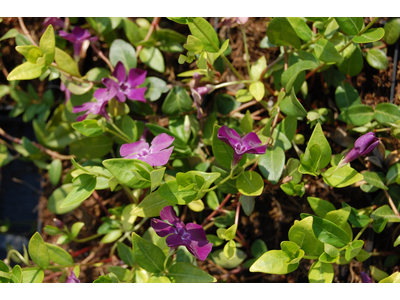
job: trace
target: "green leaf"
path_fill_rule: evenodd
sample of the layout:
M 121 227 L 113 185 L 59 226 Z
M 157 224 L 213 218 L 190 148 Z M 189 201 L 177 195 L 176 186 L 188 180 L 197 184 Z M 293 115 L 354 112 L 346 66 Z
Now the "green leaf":
M 110 266 L 106 268 L 108 269 L 107 270 L 112 273 L 116 275 L 120 281 L 126 281 L 128 280 L 130 275 L 130 271 L 127 269 L 122 267 L 116 266 Z
M 79 122 L 71 124 L 73 128 L 81 133 L 86 136 L 90 137 L 94 137 L 99 135 L 103 133 L 102 127 L 98 125 L 98 121 L 93 119 L 89 119 Z
M 11 81 L 16 80 L 27 80 L 34 79 L 39 77 L 45 72 L 47 68 L 46 64 L 42 63 L 43 64 L 34 64 L 30 62 L 25 62 L 12 70 L 7 77 L 7 80 Z
M 287 17 L 286 19 L 288 20 L 292 27 L 295 31 L 298 36 L 299 37 L 304 41 L 309 42 L 307 41 L 311 41 L 312 37 L 312 32 L 310 28 L 304 20 L 303 18 L 299 17 Z
M 361 250 L 361 251 L 357 256 L 356 254 L 356 259 L 358 262 L 362 262 L 366 260 L 370 257 L 371 257 L 371 253 L 369 252 L 364 251 L 366 250 Z
M 43 54 L 42 50 L 38 47 L 33 45 L 28 45 L 26 46 L 18 46 L 16 47 L 16 51 L 23 55 L 27 61 L 33 64 L 37 64 L 39 57 L 40 59 L 43 55 Z
M 133 267 L 135 264 L 135 260 L 133 252 L 131 248 L 124 244 L 120 242 L 117 242 L 117 248 L 118 254 L 122 261 L 128 265 L 129 267 Z
M 210 23 L 203 18 L 199 17 L 198 17 L 193 20 L 193 22 L 188 24 L 192 35 L 201 40 L 202 41 L 204 50 L 210 52 L 214 53 L 219 51 L 219 47 L 220 47 L 218 36 L 216 32 L 212 26 L 211 27 Z
M 387 185 L 386 187 L 382 179 L 384 179 L 384 176 L 382 172 L 382 176 L 380 176 L 377 174 L 379 173 L 366 171 L 362 173 L 363 176 L 365 181 L 370 184 L 384 190 L 388 190 L 388 189 Z
M 353 105 L 361 105 L 361 100 L 359 95 L 356 89 L 353 88 L 350 84 L 346 82 L 342 82 L 339 86 L 337 86 L 335 93 L 335 100 L 338 107 L 341 111 L 342 111 L 348 108 Z
M 339 26 L 341 30 L 345 33 L 349 35 L 357 35 L 361 30 L 364 26 L 364 22 L 362 17 L 335 17 L 335 19 Z
M 352 125 L 359 126 L 363 125 L 373 120 L 374 116 L 374 111 L 372 107 L 366 105 L 360 104 L 355 104 L 357 105 L 353 105 L 348 108 L 343 110 L 337 119 Z
M 192 201 L 197 199 L 197 196 L 198 192 L 192 189 L 180 190 L 178 185 L 177 180 L 171 180 L 162 185 L 161 186 L 158 190 L 160 196 L 164 199 L 173 204 L 177 204 L 184 205 L 189 203 Z
M 78 207 L 82 203 L 78 203 L 67 207 L 61 207 L 61 205 L 67 196 L 72 190 L 74 188 L 72 184 L 68 183 L 70 184 L 65 184 L 53 191 L 48 200 L 47 207 L 53 213 L 61 215 L 73 210 Z
M 301 162 L 301 166 L 300 164 L 299 171 L 300 173 L 313 175 L 315 176 L 319 174 L 319 170 L 318 166 L 319 166 L 322 155 L 320 146 L 317 144 L 315 144 L 309 147 L 307 146 L 305 153 L 300 156 Z
M 264 177 L 273 184 L 277 184 L 282 174 L 285 163 L 285 154 L 283 149 L 279 147 L 275 147 L 272 149 L 267 147 L 266 153 L 259 156 L 258 163 L 260 170 Z
M 355 240 L 357 241 L 352 242 L 346 250 L 345 255 L 346 260 L 350 261 L 353 258 L 360 253 L 364 245 L 364 241 L 360 240 Z
M 115 39 L 111 44 L 109 57 L 112 64 L 114 67 L 120 60 L 124 67 L 127 74 L 128 74 L 130 69 L 135 68 L 136 68 L 137 64 L 136 53 L 134 47 L 130 44 L 120 39 Z
M 29 249 L 29 254 L 32 260 L 40 267 L 44 269 L 45 269 L 49 266 L 50 260 L 49 252 L 48 251 L 46 245 L 41 236 L 37 231 L 32 237 L 29 242 L 28 251 Z
M 382 28 L 372 28 L 370 29 L 359 36 L 355 36 L 353 39 L 353 42 L 358 43 L 371 43 L 377 41 L 378 41 L 383 38 L 385 34 L 385 30 Z
M 383 39 L 389 45 L 391 45 L 395 43 L 398 39 L 400 35 L 400 18 L 392 18 L 384 25 L 385 35 Z
M 141 62 L 145 64 L 151 68 L 161 73 L 164 73 L 165 69 L 165 65 L 163 56 L 161 52 L 158 48 L 154 47 L 144 47 L 140 53 L 139 56 Z
M 236 249 L 236 244 L 233 240 L 229 240 L 225 245 L 223 249 L 224 253 L 224 254 L 228 259 L 232 259 L 235 256 L 237 248 Z
M 400 283 L 400 271 L 399 273 L 398 271 L 394 273 L 388 277 L 383 279 L 378 282 L 381 283 Z
M 55 38 L 53 26 L 50 24 L 42 36 L 40 40 L 40 48 L 45 55 L 45 60 L 47 65 L 49 65 L 54 61 L 55 51 Z
M 72 75 L 79 77 L 81 77 L 81 76 L 79 72 L 77 64 L 72 57 L 62 50 L 56 47 L 55 50 L 55 61 L 57 64 L 58 68 Z
M 324 174 L 324 175 L 323 179 L 325 183 L 333 187 L 340 188 L 348 186 L 353 184 L 361 180 L 363 180 L 363 176 L 354 169 L 349 166 L 345 166 L 340 168 L 335 171 L 336 167 L 332 167 L 327 170 Z M 333 171 L 333 173 L 330 177 L 326 177 L 324 176 L 329 176 Z
M 314 234 L 312 226 L 313 222 L 313 217 L 307 217 L 300 221 L 296 220 L 294 224 L 290 229 L 288 235 L 290 241 L 294 242 L 308 255 L 318 255 L 318 256 L 324 252 L 324 244 L 316 238 L 315 234 Z
M 347 233 L 341 228 L 332 222 L 328 220 L 315 216 L 311 216 L 313 220 L 312 228 L 315 235 L 321 242 L 330 244 L 336 247 L 342 247 L 346 245 L 351 241 Z M 303 219 L 311 215 L 302 213 L 301 216 Z
M 176 115 L 184 112 L 188 112 L 192 110 L 192 107 L 193 101 L 189 96 L 184 88 L 180 86 L 174 86 L 168 94 L 162 106 L 162 111 L 167 115 Z
M 371 218 L 375 220 L 384 219 L 388 221 L 389 222 L 400 222 L 400 219 L 393 211 L 388 205 L 383 205 L 374 211 L 370 216 Z
M 240 127 L 245 134 L 246 132 L 246 134 L 252 131 L 253 129 L 253 122 L 254 122 L 251 116 L 251 114 L 249 110 L 247 110 L 245 115 L 240 122 Z
M 139 140 L 144 131 L 144 123 L 140 121 L 133 120 L 129 115 L 124 115 L 122 118 L 122 129 L 125 134 L 134 142 Z
M 281 82 L 282 86 L 284 87 L 287 92 L 292 90 L 295 81 L 301 72 L 318 67 L 318 64 L 313 61 L 307 60 L 305 61 L 300 61 L 290 66 L 287 70 L 282 73 Z
M 50 257 L 50 260 L 57 264 L 61 266 L 68 266 L 74 264 L 74 263 L 73 259 L 69 253 L 62 248 L 58 246 L 50 244 L 51 243 L 45 243 Z
M 215 124 L 213 129 L 212 146 L 213 153 L 215 157 L 216 160 L 224 167 L 230 170 L 232 162 L 233 158 L 233 150 L 230 146 L 218 139 L 218 131 L 221 126 Z
M 297 183 L 298 183 L 301 181 L 302 175 L 298 170 L 299 164 L 300 166 L 300 162 L 298 159 L 294 158 L 289 158 L 289 160 L 287 162 L 283 177 L 289 176 L 293 177 L 292 182 Z
M 295 31 L 286 17 L 274 17 L 268 25 L 266 34 L 270 43 L 279 46 L 283 45 L 288 46 L 290 45 L 297 49 L 301 48 L 301 42 Z
M 258 173 L 251 171 L 246 171 L 242 173 L 241 173 L 237 179 L 236 182 L 237 187 L 239 191 L 240 192 L 245 195 L 252 196 L 257 196 L 261 194 L 263 190 L 264 186 L 264 182 L 262 178 Z
M 389 169 L 386 175 L 386 185 L 389 185 L 395 183 L 398 178 L 400 178 L 400 163 L 395 163 L 397 164 L 392 165 Z
M 231 269 L 235 268 L 241 264 L 245 259 L 247 255 L 242 251 L 240 249 L 236 249 L 236 252 L 233 258 L 229 260 L 230 259 L 227 259 L 222 249 L 215 251 L 211 253 L 211 257 L 214 262 L 218 265 L 226 269 Z
M 389 275 L 385 272 L 373 266 L 370 266 L 371 275 L 376 281 L 380 281 L 388 277 Z
M 12 28 L 8 30 L 0 39 L 0 41 L 7 39 L 16 37 L 19 33 L 19 32 L 16 28 Z
M 337 66 L 340 72 L 344 74 L 352 77 L 358 75 L 362 69 L 363 65 L 363 58 L 360 47 L 359 48 L 358 44 L 354 51 L 350 52 L 345 56 L 343 60 L 338 63 Z
M 253 80 L 259 80 L 262 73 L 267 67 L 267 64 L 265 56 L 262 56 L 251 66 L 250 75 Z
M 377 106 L 376 104 L 374 116 L 377 121 L 381 123 L 393 123 L 400 119 L 400 109 L 398 106 L 391 103 L 379 103 Z
M 320 39 L 316 42 L 314 50 L 316 57 L 320 60 L 327 63 L 333 63 L 340 62 L 343 58 L 332 43 L 332 42 L 329 41 L 325 39 Z
M 250 216 L 254 209 L 255 203 L 254 197 L 252 196 L 240 195 L 239 201 L 243 204 L 242 205 L 243 210 L 247 216 Z
M 367 53 L 366 59 L 370 66 L 374 67 L 376 69 L 380 70 L 384 70 L 388 68 L 389 63 L 388 59 L 386 55 L 382 50 L 374 48 L 375 49 L 370 49 Z
M 145 98 L 150 100 L 151 101 L 155 101 L 159 99 L 163 93 L 167 92 L 169 89 L 165 81 L 159 78 L 150 76 L 146 78 L 144 82 L 141 86 L 143 87 L 147 87 L 147 89 L 145 93 Z
M 60 159 L 56 159 L 51 162 L 49 172 L 49 176 L 50 180 L 53 185 L 57 185 L 60 180 L 62 172 L 62 163 Z
M 174 283 L 209 283 L 218 281 L 215 278 L 199 268 L 189 263 L 183 262 L 177 262 L 169 268 L 168 273 L 168 278 Z
M 250 84 L 249 91 L 252 95 L 258 102 L 262 100 L 264 96 L 265 92 L 265 88 L 263 83 L 259 81 L 258 81 Z
M 285 97 L 280 106 L 282 112 L 287 115 L 290 116 L 303 118 L 303 117 L 307 116 L 307 112 L 298 100 L 295 94 L 294 89 L 295 88 L 292 88 L 290 96 Z
M 96 177 L 88 174 L 84 174 L 79 176 L 83 179 L 84 179 L 81 186 L 74 187 L 62 203 L 61 208 L 79 204 L 81 203 L 89 197 L 95 189 L 96 185 Z
M 75 238 L 76 237 L 77 237 L 80 231 L 83 227 L 85 224 L 82 222 L 78 222 L 74 223 L 71 227 L 71 236 Z
M 109 137 L 102 135 L 98 136 L 92 137 L 85 137 L 75 141 L 69 144 L 70 148 L 70 154 L 75 155 L 77 159 L 87 158 L 86 159 L 100 158 L 104 156 L 109 153 L 112 148 L 113 142 Z
M 334 275 L 334 272 L 332 264 L 320 262 L 321 261 L 315 261 L 311 267 L 309 271 L 308 277 L 310 283 L 332 283 Z
M 236 185 L 236 180 L 230 179 L 218 186 L 218 190 L 224 193 L 229 194 L 234 194 L 238 193 L 238 191 Z M 221 174 L 221 177 L 220 177 L 215 180 L 215 184 L 218 185 L 220 181 L 221 181 L 227 177 L 228 175 L 229 177 L 229 173 L 215 166 L 212 166 L 212 172 L 217 172 Z
M 112 230 L 106 233 L 104 237 L 100 240 L 100 243 L 105 243 L 103 244 L 111 243 L 115 241 L 121 237 L 123 233 L 123 231 L 118 229 L 114 230 Z
M 152 192 L 160 185 L 162 180 L 163 180 L 164 174 L 166 168 L 165 167 L 163 168 L 154 170 L 150 173 L 151 179 L 151 192 Z
M 317 215 L 322 218 L 329 212 L 335 210 L 335 207 L 329 202 L 325 200 L 319 198 L 313 197 L 307 197 L 307 199 L 311 207 L 315 213 Z
M 21 283 L 22 281 L 22 270 L 20 266 L 19 265 L 15 265 L 13 268 L 11 276 L 11 279 L 13 283 Z
M 139 264 L 139 266 L 149 272 L 154 273 L 158 273 L 164 271 L 164 262 L 166 258 L 165 254 L 163 253 L 161 249 L 152 243 L 140 237 L 140 236 L 133 232 L 132 235 L 132 244 L 134 257 L 135 261 Z
M 23 269 L 22 272 L 22 283 L 42 283 L 44 278 L 44 271 L 38 268 L 32 268 L 30 269 Z
M 139 205 L 132 210 L 131 214 L 134 215 L 141 217 L 156 217 L 160 215 L 161 210 L 165 207 L 169 205 L 171 205 L 171 203 L 163 198 L 159 195 L 158 191 L 157 191 L 150 194 L 143 199 L 144 200 L 139 203 Z
M 286 263 L 290 258 L 284 251 L 280 250 L 272 250 L 265 253 L 259 258 L 255 262 L 250 268 L 250 272 L 260 272 L 274 274 L 286 274 L 292 272 L 298 268 L 299 263 L 291 264 Z

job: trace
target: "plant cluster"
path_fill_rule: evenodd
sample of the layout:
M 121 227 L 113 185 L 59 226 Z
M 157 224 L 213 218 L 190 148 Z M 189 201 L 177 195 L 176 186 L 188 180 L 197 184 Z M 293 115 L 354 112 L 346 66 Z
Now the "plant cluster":
M 55 189 L 48 201 L 48 208 L 58 216 L 73 211 L 92 195 L 100 201 L 97 191 L 107 190 L 111 193 L 124 193 L 131 204 L 108 208 L 96 235 L 82 238 L 80 232 L 85 224 L 79 221 L 69 227 L 56 218 L 54 226 L 46 225 L 44 232 L 58 237 L 57 245 L 46 243 L 37 231 L 33 236 L 23 254 L 12 248 L 0 265 L 0 282 L 43 282 L 45 269 L 63 273 L 60 282 L 79 282 L 81 262 L 75 260 L 67 250 L 70 243 L 84 243 L 92 240 L 112 245 L 109 257 L 118 256 L 120 264 L 108 267 L 108 274 L 96 278 L 93 282 L 217 282 L 216 277 L 202 269 L 198 261 L 212 260 L 215 264 L 225 268 L 272 274 L 289 274 L 307 260 L 313 261 L 308 273 L 309 282 L 333 282 L 335 265 L 350 264 L 353 259 L 361 263 L 375 253 L 366 251 L 363 233 L 370 226 L 377 234 L 400 220 L 400 156 L 393 141 L 400 139 L 400 107 L 392 103 L 380 103 L 374 106 L 363 104 L 358 92 L 351 84 L 351 78 L 359 74 L 365 64 L 382 71 L 389 65 L 385 47 L 396 42 L 400 34 L 400 19 L 390 19 L 383 27 L 374 25 L 379 18 L 344 17 L 326 18 L 274 17 L 267 24 L 266 36 L 258 46 L 277 50 L 277 59 L 269 61 L 262 55 L 251 63 L 246 34 L 247 18 L 224 18 L 219 25 L 237 27 L 243 37 L 246 65 L 244 74 L 239 73 L 228 57 L 231 51 L 230 41 L 221 39 L 208 20 L 198 17 L 169 18 L 168 22 L 175 22 L 188 27 L 188 36 L 160 26 L 160 18 L 85 18 L 84 24 L 78 25 L 76 18 L 46 18 L 38 43 L 26 30 L 10 29 L 0 40 L 15 39 L 16 49 L 25 59 L 6 76 L 10 84 L 0 86 L 0 96 L 8 95 L 16 102 L 10 116 L 32 122 L 37 142 L 11 136 L 0 128 L 0 165 L 4 166 L 16 158 L 32 161 L 41 169 L 46 170 Z M 301 213 L 288 232 L 288 240 L 280 242 L 281 249 L 268 250 L 265 241 L 258 239 L 249 244 L 240 232 L 240 214 L 251 216 L 260 195 L 279 189 L 288 195 L 300 199 L 306 194 L 309 178 L 321 178 L 332 190 L 350 187 L 375 195 L 374 202 L 363 207 L 353 207 L 343 201 L 340 208 L 322 198 L 306 196 L 313 213 Z M 307 102 L 308 79 L 319 73 L 326 84 L 335 89 L 335 104 L 316 107 Z M 164 54 L 181 53 L 177 62 L 188 70 L 177 75 L 179 79 L 166 82 L 161 75 L 165 72 Z M 333 149 L 323 130 L 325 124 L 340 124 L 350 142 Z M 400 282 L 400 272 L 388 274 L 374 267 L 361 273 L 363 281 Z M 49 88 L 40 93 L 28 82 L 26 91 L 22 88 L 24 81 L 35 79 L 46 83 L 57 82 L 66 99 L 56 99 Z M 102 61 L 103 66 L 93 68 L 81 75 L 89 46 Z M 368 162 L 363 169 L 351 167 L 354 160 Z M 190 223 L 180 218 L 190 211 L 195 217 Z M 400 244 L 399 235 L 393 240 L 393 248 Z M 73 164 L 67 173 L 62 171 L 69 162 Z M 25 28 L 23 19 L 19 18 L 21 29 Z M 238 87 L 233 94 L 227 88 Z

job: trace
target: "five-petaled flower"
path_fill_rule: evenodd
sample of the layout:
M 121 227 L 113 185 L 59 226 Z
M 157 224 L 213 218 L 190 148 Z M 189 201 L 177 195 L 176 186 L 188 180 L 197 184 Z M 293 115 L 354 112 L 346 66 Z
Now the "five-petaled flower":
M 73 271 L 71 271 L 71 275 L 67 277 L 67 279 L 66 283 L 80 283 L 80 280 L 78 279 Z
M 242 139 L 239 135 L 235 130 L 231 129 L 225 125 L 224 125 L 219 129 L 217 137 L 222 141 L 232 147 L 234 151 L 233 156 L 232 167 L 238 163 L 245 153 L 254 154 L 265 154 L 267 147 L 267 145 L 261 145 L 262 142 L 254 132 L 247 133 Z
M 212 249 L 213 244 L 208 241 L 206 237 L 206 234 L 202 226 L 197 224 L 192 223 L 184 224 L 177 216 L 172 206 L 165 206 L 160 213 L 161 220 L 152 218 L 151 225 L 159 237 L 163 237 L 167 236 L 166 241 L 167 245 L 172 248 L 176 248 L 179 246 L 185 246 L 192 255 L 203 261 L 205 260 Z
M 147 71 L 135 68 L 130 69 L 128 77 L 127 77 L 125 68 L 123 64 L 119 61 L 116 66 L 112 74 L 118 81 L 118 83 L 110 78 L 103 78 L 102 81 L 106 88 L 101 88 L 97 89 L 94 95 L 97 99 L 110 100 L 115 97 L 119 102 L 125 102 L 127 98 L 131 100 L 135 100 L 143 102 L 146 102 L 144 95 L 148 87 L 137 87 L 144 82 L 146 77 Z
M 197 109 L 197 118 L 199 119 L 203 116 L 203 111 L 201 107 L 203 101 L 202 96 L 211 92 L 214 90 L 214 86 L 207 84 L 209 85 L 203 86 L 199 86 L 202 76 L 197 73 L 194 73 L 193 78 L 190 82 L 189 84 L 191 92 L 192 97 L 194 101 L 194 103 Z
M 360 137 L 355 141 L 354 146 L 354 147 L 339 164 L 338 166 L 340 167 L 358 158 L 359 156 L 368 154 L 373 151 L 375 147 L 379 144 L 379 139 L 374 136 L 376 135 L 372 132 L 370 132 Z
M 74 54 L 75 56 L 79 56 L 81 51 L 83 42 L 86 40 L 93 41 L 97 41 L 98 37 L 91 37 L 91 35 L 89 31 L 78 26 L 75 26 L 71 33 L 69 34 L 64 31 L 63 30 L 59 31 L 59 35 L 65 39 L 73 43 L 74 45 Z
M 73 107 L 73 112 L 75 113 L 79 112 L 88 111 L 84 115 L 77 117 L 76 121 L 81 121 L 85 120 L 87 116 L 91 113 L 94 115 L 98 115 L 99 114 L 106 118 L 108 120 L 110 119 L 105 108 L 105 104 L 106 105 L 108 101 L 104 101 L 101 100 L 94 102 L 88 102 L 84 103 L 81 105 Z
M 172 153 L 174 147 L 167 148 L 172 144 L 175 138 L 170 136 L 165 133 L 161 133 L 161 134 L 155 137 L 151 143 L 150 148 L 148 143 L 143 140 L 138 141 L 133 143 L 127 144 L 122 145 L 120 149 L 120 154 L 123 158 L 128 159 L 136 159 L 141 160 L 147 163 L 152 166 L 161 166 L 167 164 L 168 161 Z

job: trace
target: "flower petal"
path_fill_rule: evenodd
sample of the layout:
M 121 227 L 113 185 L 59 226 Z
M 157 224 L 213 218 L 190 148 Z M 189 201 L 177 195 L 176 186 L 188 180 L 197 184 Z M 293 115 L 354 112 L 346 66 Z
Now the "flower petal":
M 167 164 L 172 153 L 174 147 L 170 147 L 170 148 L 163 150 L 160 151 L 155 153 L 151 153 L 145 156 L 140 157 L 139 159 L 145 162 L 146 162 L 153 167 L 156 166 L 162 166 Z
M 266 150 L 268 145 L 264 144 L 266 145 L 263 145 L 249 149 L 250 150 L 245 151 L 245 153 L 254 154 L 265 154 Z
M 217 137 L 222 141 L 229 145 L 234 149 L 237 144 L 241 144 L 242 140 L 236 131 L 232 129 L 225 125 L 223 125 L 223 126 L 219 128 Z
M 243 140 L 243 145 L 248 146 L 246 147 L 253 148 L 258 146 L 262 143 L 261 141 L 257 135 L 257 134 L 253 132 L 250 132 L 244 136 L 242 140 Z
M 71 33 L 76 37 L 76 41 L 78 41 L 82 42 L 87 39 L 90 38 L 91 35 L 89 31 L 80 27 L 81 26 L 75 26 Z
M 126 81 L 126 71 L 124 66 L 121 61 L 118 61 L 112 74 L 113 76 L 117 78 L 117 80 L 121 83 Z
M 133 88 L 129 89 L 126 93 L 127 98 L 131 100 L 141 101 L 142 102 L 146 102 L 144 95 L 147 89 L 147 87 L 142 87 L 144 88 Z
M 110 89 L 110 88 L 114 86 L 117 89 L 119 89 L 119 87 L 118 83 L 113 80 L 110 78 L 104 78 L 103 77 L 102 82 L 106 87 Z
M 179 227 L 181 227 L 185 228 L 185 226 L 183 222 L 178 218 L 175 211 L 171 205 L 165 207 L 161 210 L 160 215 L 161 219 L 162 219 L 169 222 L 169 223 Z
M 125 102 L 126 100 L 126 96 L 123 92 L 119 91 L 118 91 L 115 96 L 116 100 L 120 102 Z
M 177 232 L 175 228 L 169 224 L 161 220 L 156 219 L 152 219 L 151 221 L 151 225 L 153 229 L 154 229 L 158 236 L 163 237 L 167 236 L 171 234 L 176 234 Z
M 173 235 L 169 235 L 166 239 L 166 242 L 168 246 L 173 248 L 175 247 L 182 246 L 186 246 L 186 244 L 180 236 L 176 234 L 171 234 Z
M 191 235 L 191 239 L 199 242 L 199 245 L 204 245 L 208 243 L 210 243 L 209 242 L 206 237 L 206 234 L 204 228 L 200 225 L 192 223 L 188 223 L 187 225 L 186 223 L 186 228 L 187 232 Z
M 206 244 L 202 246 L 201 247 L 197 241 L 192 241 L 189 246 L 186 246 L 189 252 L 197 258 L 203 261 L 207 258 L 208 254 L 211 252 L 213 243 L 210 243 Z
M 147 142 L 143 141 L 138 141 L 136 142 L 127 144 L 123 144 L 120 149 L 120 154 L 122 157 L 132 155 L 144 149 L 149 149 L 149 145 Z
M 235 152 L 233 154 L 232 166 L 234 166 L 239 163 L 239 162 L 243 156 L 243 154 L 239 154 Z
M 157 152 L 170 146 L 173 142 L 175 138 L 165 133 L 161 133 L 161 134 L 155 137 L 151 143 L 151 145 L 150 149 L 151 153 Z
M 63 38 L 71 42 L 75 42 L 76 41 L 76 37 L 72 34 L 68 34 L 68 33 L 62 30 L 60 30 L 58 34 Z
M 132 88 L 140 85 L 144 82 L 146 77 L 147 71 L 135 68 L 131 68 L 133 69 L 130 69 L 127 82 Z
M 83 115 L 76 118 L 76 121 L 80 122 L 81 121 L 85 120 L 86 118 L 89 114 L 90 113 L 87 113 Z

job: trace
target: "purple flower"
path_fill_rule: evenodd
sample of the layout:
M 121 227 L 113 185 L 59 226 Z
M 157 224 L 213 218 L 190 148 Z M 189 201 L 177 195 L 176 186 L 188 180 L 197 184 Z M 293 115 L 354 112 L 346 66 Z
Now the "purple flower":
M 243 25 L 248 21 L 249 17 L 237 17 L 235 18 L 238 24 Z
M 67 279 L 66 283 L 80 283 L 80 280 L 78 279 L 73 271 L 71 271 L 71 275 L 67 277 Z
M 86 119 L 90 112 L 94 115 L 96 115 L 100 114 L 108 120 L 110 119 L 105 108 L 106 105 L 108 101 L 104 101 L 100 100 L 99 101 L 93 102 L 88 102 L 84 103 L 81 105 L 73 107 L 73 112 L 75 113 L 79 112 L 88 111 L 84 115 L 77 117 L 76 121 L 81 121 Z
M 145 102 L 144 94 L 148 87 L 139 88 L 138 86 L 142 84 L 145 80 L 147 72 L 143 70 L 135 68 L 130 69 L 128 77 L 126 75 L 126 71 L 124 65 L 119 61 L 116 66 L 112 74 L 118 81 L 117 82 L 109 78 L 103 78 L 102 81 L 106 88 L 99 88 L 93 95 L 98 99 L 105 99 L 109 100 L 115 97 L 119 102 L 125 102 L 127 98 L 131 100 L 135 100 Z
M 61 82 L 60 85 L 60 90 L 64 92 L 65 94 L 65 104 L 69 101 L 71 97 L 71 93 L 67 88 L 63 82 Z
M 373 151 L 373 150 L 379 143 L 379 139 L 374 136 L 376 135 L 372 132 L 370 132 L 358 138 L 355 142 L 354 147 L 339 164 L 339 166 L 341 166 L 358 158 L 359 156 L 368 154 Z
M 207 94 L 213 91 L 214 90 L 214 86 L 210 85 L 203 86 L 199 86 L 200 81 L 202 77 L 202 76 L 197 73 L 194 73 L 193 78 L 190 82 L 189 84 L 191 92 L 192 97 L 194 101 L 194 103 L 197 109 L 197 118 L 199 119 L 203 116 L 203 111 L 201 107 L 203 99 L 202 100 L 202 95 Z
M 65 39 L 73 43 L 74 45 L 74 54 L 75 56 L 79 56 L 81 51 L 82 45 L 85 40 L 93 41 L 97 41 L 98 37 L 90 37 L 91 35 L 89 31 L 78 26 L 75 26 L 71 33 L 69 34 L 64 31 L 63 30 L 59 31 L 59 35 Z
M 170 136 L 165 133 L 160 134 L 152 140 L 150 148 L 148 143 L 143 140 L 138 141 L 133 143 L 127 144 L 122 145 L 120 149 L 120 154 L 123 158 L 130 159 L 136 159 L 141 160 L 147 163 L 152 166 L 161 166 L 167 164 L 172 153 L 174 147 L 166 148 L 171 145 L 175 138 Z
M 361 275 L 362 283 L 372 283 L 372 280 L 371 279 L 365 272 L 361 271 Z
M 176 248 L 179 246 L 185 246 L 192 255 L 203 261 L 205 260 L 212 249 L 213 244 L 208 241 L 204 230 L 202 226 L 197 224 L 192 223 L 184 224 L 177 216 L 172 206 L 165 206 L 160 213 L 161 220 L 152 218 L 151 225 L 159 237 L 163 237 L 167 236 L 166 241 L 167 245 L 172 248 Z
M 246 135 L 242 138 L 239 135 L 235 130 L 231 129 L 224 124 L 219 130 L 217 135 L 219 139 L 233 148 L 234 152 L 233 156 L 232 167 L 238 163 L 245 153 L 256 154 L 265 154 L 267 147 L 267 145 L 261 145 L 261 141 L 255 133 L 251 132 Z
M 55 27 L 59 27 L 63 28 L 65 24 L 63 20 L 59 17 L 46 17 L 43 23 L 43 27 L 46 28 L 51 24 L 52 25 Z

